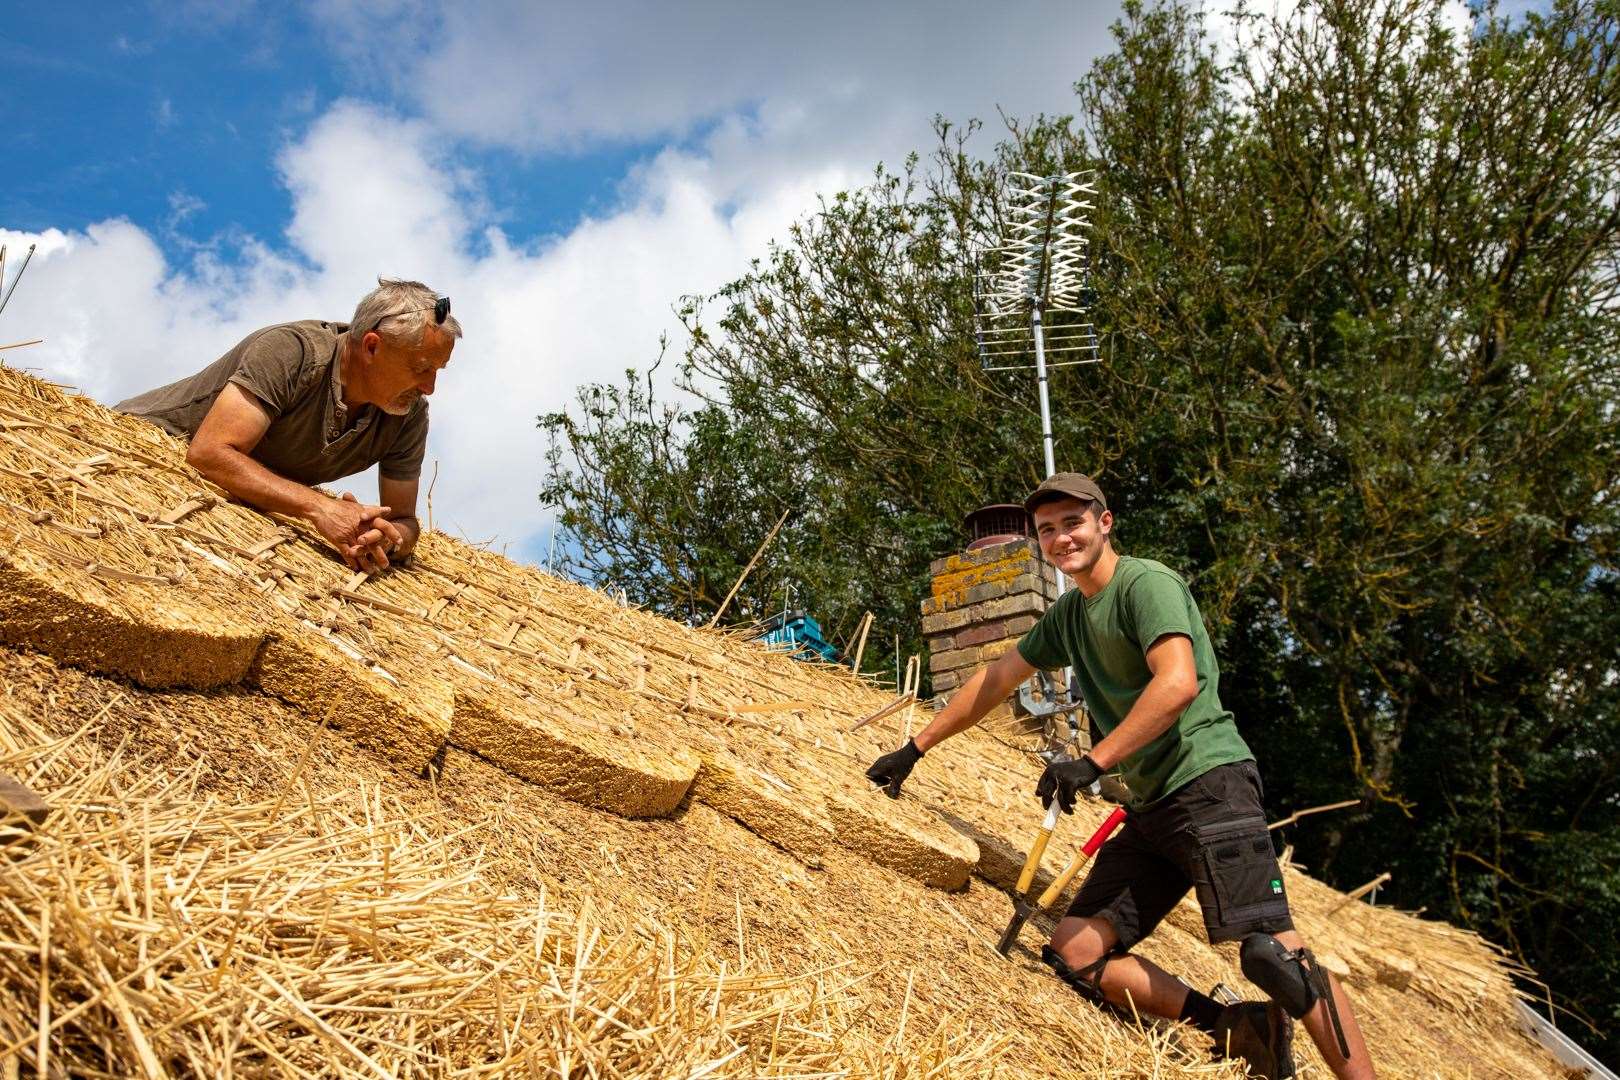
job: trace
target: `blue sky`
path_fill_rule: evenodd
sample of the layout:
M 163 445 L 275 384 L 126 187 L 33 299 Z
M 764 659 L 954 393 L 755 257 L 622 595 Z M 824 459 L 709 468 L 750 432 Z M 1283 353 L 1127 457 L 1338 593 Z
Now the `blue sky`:
M 8 63 L 0 87 L 10 151 L 0 194 L 0 231 L 12 268 L 28 243 L 40 249 L 0 327 L 0 340 L 44 337 L 45 344 L 5 356 L 109 402 L 198 370 L 255 327 L 301 317 L 344 318 L 378 274 L 418 278 L 451 295 L 468 334 L 433 400 L 429 457 L 440 469 L 434 500 L 436 526 L 542 559 L 550 526 L 537 502 L 544 448 L 534 417 L 569 404 L 576 387 L 651 362 L 680 295 L 718 289 L 824 195 L 865 182 L 875 164 L 930 146 L 930 120 L 1071 111 L 1072 85 L 1106 44 L 1114 3 L 1043 0 L 994 5 L 958 0 L 877 5 L 837 0 L 811 5 L 705 0 L 682 4 L 602 0 L 588 5 L 500 0 L 328 0 L 320 4 L 174 0 L 168 3 L 11 5 L 0 32 Z
M 11 64 L 0 94 L 11 122 L 11 145 L 20 165 L 0 192 L 0 214 L 11 228 L 39 230 L 52 226 L 79 229 L 109 216 L 126 216 L 158 228 L 178 216 L 178 235 L 196 240 L 232 226 L 268 233 L 288 214 L 289 199 L 263 167 L 278 143 L 339 90 L 310 27 L 275 14 L 258 23 L 266 48 L 243 52 L 232 46 L 232 27 L 179 20 L 137 5 L 107 5 L 93 21 L 73 6 L 27 5 L 14 8 L 0 35 Z M 187 214 L 174 215 L 176 202 L 202 201 Z
M 176 251 L 236 232 L 273 238 L 291 214 L 291 196 L 268 163 L 341 96 L 376 88 L 363 72 L 338 62 L 329 35 L 299 8 L 278 5 L 213 12 L 126 4 L 105 6 L 88 30 L 83 8 L 30 5 L 9 16 L 0 38 L 10 61 L 10 76 L 0 87 L 16 166 L 0 189 L 0 221 L 17 230 L 80 229 L 107 217 L 127 217 L 172 238 Z M 654 140 L 630 140 L 538 155 L 490 145 L 460 148 L 460 159 L 483 176 L 498 221 L 515 234 L 530 237 L 565 231 L 601 202 L 634 161 L 658 149 Z

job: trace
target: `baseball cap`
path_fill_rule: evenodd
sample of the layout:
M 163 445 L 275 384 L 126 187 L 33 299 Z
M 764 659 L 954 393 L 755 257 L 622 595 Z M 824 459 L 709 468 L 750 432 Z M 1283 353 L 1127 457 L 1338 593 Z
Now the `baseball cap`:
M 1025 510 L 1032 514 L 1036 507 L 1055 498 L 1073 498 L 1095 502 L 1103 510 L 1109 509 L 1101 488 L 1089 476 L 1074 472 L 1059 472 L 1050 476 L 1037 487 L 1023 503 Z

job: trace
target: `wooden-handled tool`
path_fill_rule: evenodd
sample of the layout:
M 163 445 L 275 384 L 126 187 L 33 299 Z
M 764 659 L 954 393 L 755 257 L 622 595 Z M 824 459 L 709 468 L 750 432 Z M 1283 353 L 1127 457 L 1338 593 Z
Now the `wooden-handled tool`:
M 1076 854 L 1066 867 L 1032 905 L 1022 897 L 1027 884 L 1026 879 L 1032 879 L 1036 862 L 1051 831 L 1043 829 L 1043 835 L 1037 839 L 1038 847 L 1032 851 L 1020 880 L 1019 894 L 1015 899 L 1015 912 L 998 944 L 998 950 L 1004 956 L 1008 954 L 1022 927 L 1031 915 L 1050 906 L 1067 887 L 1079 871 L 1124 820 L 1127 812 L 1117 806 Z M 1048 821 L 1052 820 L 1051 810 L 1058 806 L 1055 801 L 1049 810 Z
M 1032 845 L 1016 885 L 1015 899 L 1022 898 L 1030 888 L 1041 858 L 1056 826 L 1059 809 L 1058 803 L 1054 800 Z
M 1015 910 L 1014 918 L 1000 940 L 997 947 L 999 952 L 1006 955 L 1021 923 L 1017 917 L 1020 907 L 1027 904 L 1025 897 L 1031 885 L 1041 858 L 1055 828 L 1060 807 L 1055 799 L 1048 808 L 1042 824 L 1031 846 L 1018 880 L 1013 898 Z

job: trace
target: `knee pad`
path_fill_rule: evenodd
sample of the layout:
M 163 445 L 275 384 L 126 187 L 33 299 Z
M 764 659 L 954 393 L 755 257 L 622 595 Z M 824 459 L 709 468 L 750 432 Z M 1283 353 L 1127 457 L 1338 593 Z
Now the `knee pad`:
M 1240 965 L 1244 975 L 1296 1020 L 1301 1019 L 1321 1000 L 1326 1000 L 1329 1020 L 1343 1058 L 1349 1060 L 1350 1048 L 1325 971 L 1308 949 L 1290 950 L 1269 933 L 1254 933 L 1244 938 L 1240 952 Z
M 1082 997 L 1096 1004 L 1111 1007 L 1101 990 L 1100 983 L 1108 963 L 1121 953 L 1113 951 L 1106 952 L 1096 961 L 1078 970 L 1071 968 L 1052 945 L 1048 944 L 1042 947 L 1041 958 L 1061 980 Z
M 1240 954 L 1240 964 L 1243 974 L 1295 1019 L 1303 1018 L 1324 994 L 1320 983 L 1322 974 L 1307 950 L 1291 951 L 1273 936 L 1265 933 L 1253 933 L 1243 939 Z

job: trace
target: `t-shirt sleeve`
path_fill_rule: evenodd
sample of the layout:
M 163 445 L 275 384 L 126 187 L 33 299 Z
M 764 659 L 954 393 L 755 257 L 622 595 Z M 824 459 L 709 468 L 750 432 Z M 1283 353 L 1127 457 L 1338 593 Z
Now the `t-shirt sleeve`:
M 273 419 L 278 418 L 294 406 L 299 394 L 304 372 L 304 342 L 290 327 L 276 327 L 261 334 L 243 346 L 242 355 L 235 371 L 228 380 L 250 393 L 266 407 Z
M 379 463 L 379 475 L 390 480 L 408 481 L 419 478 L 425 454 L 428 426 L 428 402 L 420 399 L 419 406 L 407 415 L 392 445 Z
M 1177 633 L 1192 636 L 1190 596 L 1184 584 L 1166 572 L 1150 571 L 1143 574 L 1132 583 L 1127 600 L 1126 616 L 1133 635 L 1144 652 L 1159 638 L 1167 634 Z
M 1071 592 L 1047 610 L 1037 622 L 1019 640 L 1016 647 L 1021 657 L 1037 669 L 1049 671 L 1066 667 L 1072 662 L 1063 644 L 1060 623 L 1070 605 L 1067 599 Z

